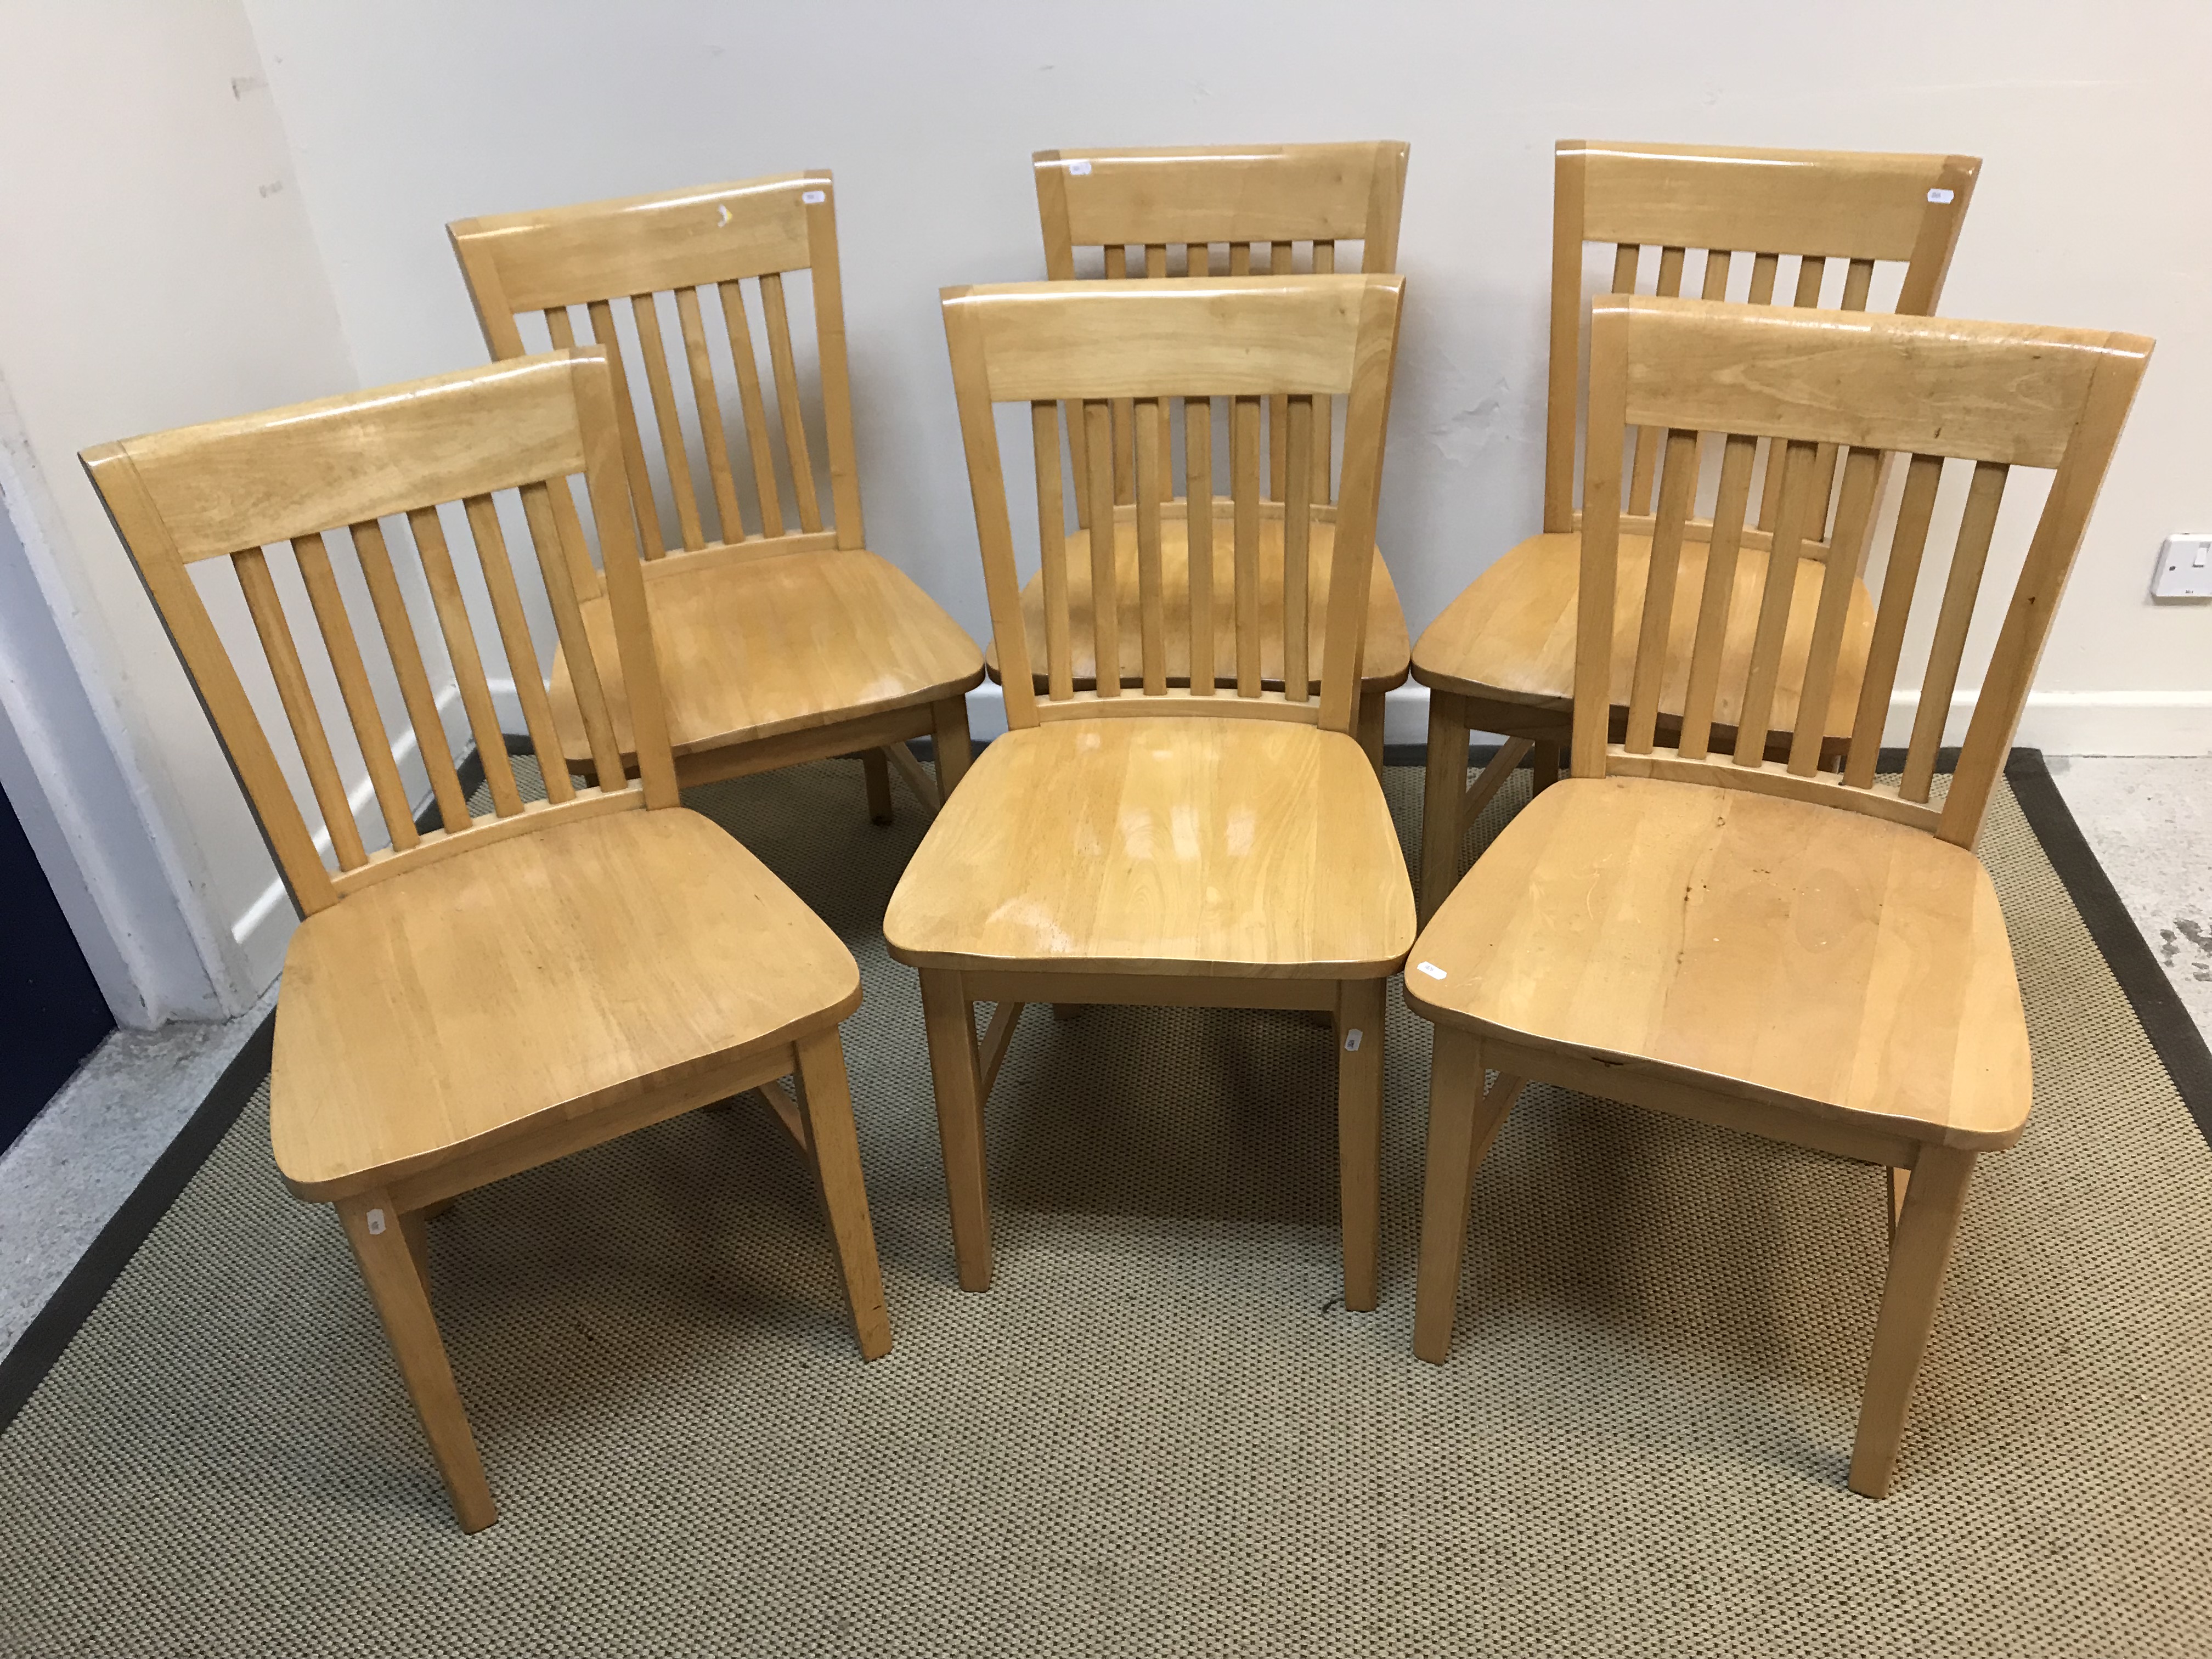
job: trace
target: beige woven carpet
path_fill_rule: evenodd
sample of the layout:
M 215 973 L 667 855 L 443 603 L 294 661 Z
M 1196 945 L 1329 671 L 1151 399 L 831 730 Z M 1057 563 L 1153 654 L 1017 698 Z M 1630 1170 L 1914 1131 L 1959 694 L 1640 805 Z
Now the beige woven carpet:
M 6 1655 L 1230 1654 L 2189 1654 L 2212 1652 L 2212 1161 L 2008 793 L 1985 836 L 2024 975 L 2039 1076 L 2035 1119 L 2020 1147 L 1984 1161 L 1906 1441 L 1898 1494 L 1875 1504 L 1844 1491 L 1844 1470 L 1885 1254 L 1877 1175 L 1868 1170 L 1566 1094 L 1537 1091 L 1518 1109 L 1479 1181 L 1456 1351 L 1443 1370 L 1413 1358 L 1413 1250 L 1428 1035 L 1391 997 L 1383 1305 L 1366 1316 L 1338 1305 L 1331 1048 L 1325 1030 L 1283 1015 L 1095 1009 L 1065 1024 L 1036 1009 L 1018 1031 L 989 1114 L 999 1281 L 987 1296 L 956 1290 L 915 979 L 884 957 L 878 917 L 920 825 L 868 826 L 856 767 L 842 763 L 700 791 L 695 802 L 738 833 L 843 933 L 864 965 L 867 1001 L 845 1030 L 897 1347 L 877 1364 L 858 1362 L 805 1170 L 761 1106 L 689 1117 L 471 1196 L 431 1229 L 435 1298 L 503 1517 L 477 1538 L 459 1533 L 333 1217 L 289 1200 L 274 1174 L 257 1100 L 155 1232 L 0 1443 L 0 1652 Z M 1394 769 L 1391 798 L 1410 830 L 1419 775 Z

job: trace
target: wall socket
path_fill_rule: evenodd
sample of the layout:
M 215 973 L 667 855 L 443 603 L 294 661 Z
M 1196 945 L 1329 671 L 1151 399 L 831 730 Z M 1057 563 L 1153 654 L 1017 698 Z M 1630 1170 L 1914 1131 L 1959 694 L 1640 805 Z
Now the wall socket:
M 2163 544 L 2155 565 L 2150 591 L 2154 599 L 2212 599 L 2212 533 L 2171 535 Z

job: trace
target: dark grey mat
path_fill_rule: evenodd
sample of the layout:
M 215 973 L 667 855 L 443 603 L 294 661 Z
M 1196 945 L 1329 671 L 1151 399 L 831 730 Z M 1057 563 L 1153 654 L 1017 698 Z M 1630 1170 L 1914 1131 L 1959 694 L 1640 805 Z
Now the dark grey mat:
M 1443 1370 L 1414 1361 L 1409 1339 L 1427 1029 L 1395 1009 L 1388 1032 L 1384 1305 L 1369 1316 L 1338 1306 L 1331 1049 L 1324 1030 L 1279 1014 L 1097 1009 L 1065 1025 L 1035 1010 L 1018 1033 L 991 1108 L 999 1284 L 980 1297 L 955 1288 L 914 978 L 884 958 L 877 922 L 921 825 L 867 826 L 855 767 L 830 764 L 700 791 L 696 803 L 732 828 L 842 933 L 862 961 L 868 999 L 845 1032 L 898 1346 L 865 1368 L 852 1348 L 825 1237 L 799 1158 L 757 1105 L 685 1119 L 471 1196 L 432 1229 L 434 1295 L 503 1516 L 478 1538 L 459 1534 L 333 1218 L 290 1200 L 269 1165 L 264 1105 L 251 1105 L 157 1225 L 0 1442 L 0 1652 L 10 1655 L 832 1653 L 2204 1653 L 2212 1640 L 2212 1156 L 2012 794 L 2000 793 L 1983 844 L 2008 908 L 2037 1048 L 2038 1113 L 2021 1146 L 1984 1161 L 1891 1500 L 1871 1504 L 1841 1485 L 1884 1254 L 1878 1177 L 1868 1170 L 1556 1091 L 1531 1094 L 1479 1181 L 1458 1346 Z M 1393 769 L 1392 799 L 1410 828 L 1419 776 Z

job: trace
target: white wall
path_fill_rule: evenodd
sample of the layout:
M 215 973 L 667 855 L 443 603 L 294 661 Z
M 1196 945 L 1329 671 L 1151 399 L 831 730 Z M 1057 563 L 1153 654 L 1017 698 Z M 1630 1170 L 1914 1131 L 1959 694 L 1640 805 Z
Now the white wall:
M 61 6 L 18 1 L 0 13 L 0 377 L 12 401 L 0 410 L 16 550 L 45 594 L 128 789 L 121 805 L 108 805 L 106 829 L 136 837 L 116 879 L 164 890 L 198 961 L 200 995 L 149 984 L 144 1018 L 237 1011 L 275 975 L 289 917 L 240 940 L 232 929 L 266 891 L 272 870 L 258 831 L 139 582 L 75 455 L 100 441 L 350 388 L 355 374 L 246 18 L 236 0 L 76 0 Z M 174 980 L 179 951 L 155 940 L 152 946 Z
M 1552 143 L 1561 137 L 1975 152 L 1986 162 L 1946 299 L 1952 313 L 2140 330 L 2161 342 L 2046 659 L 2025 738 L 2067 751 L 2212 749 L 2212 611 L 2149 605 L 2144 590 L 2155 545 L 2170 531 L 2212 526 L 2212 153 L 2180 115 L 2212 76 L 2212 7 L 2188 0 L 2091 9 L 2049 0 L 1875 1 L 1841 15 L 1718 3 L 1698 7 L 1231 4 L 735 5 L 715 0 L 601 6 L 398 0 L 370 9 L 247 0 L 360 370 L 371 384 L 480 360 L 483 350 L 441 228 L 447 219 L 821 165 L 836 169 L 869 535 L 979 634 L 986 619 L 934 295 L 939 284 L 1042 275 L 1028 153 L 1048 146 L 1403 137 L 1413 144 L 1401 256 L 1412 283 L 1386 481 L 1384 542 L 1415 629 L 1538 520 Z

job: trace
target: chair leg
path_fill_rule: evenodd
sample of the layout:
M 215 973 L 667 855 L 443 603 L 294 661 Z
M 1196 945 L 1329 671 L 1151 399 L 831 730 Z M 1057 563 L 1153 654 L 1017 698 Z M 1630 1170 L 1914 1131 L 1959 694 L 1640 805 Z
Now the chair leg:
M 988 1289 L 993 1270 L 983 1142 L 981 1083 L 971 1003 L 964 995 L 957 972 L 925 969 L 919 970 L 960 1285 L 966 1290 L 979 1291 Z
M 400 1212 L 382 1190 L 338 1200 L 336 1209 L 380 1316 L 448 1492 L 456 1516 L 465 1531 L 475 1532 L 494 1524 L 496 1511 L 429 1304 L 403 1231 Z
M 933 741 L 940 804 L 946 802 L 967 771 L 973 752 L 964 695 L 942 700 L 933 706 Z
M 1340 1225 L 1345 1304 L 1351 1311 L 1372 1311 L 1377 1302 L 1379 1270 L 1381 1117 L 1385 981 L 1376 979 L 1341 982 L 1334 1027 L 1337 1048 Z
M 431 1285 L 428 1259 L 427 1212 L 422 1209 L 400 1214 L 399 1223 L 403 1237 L 427 1297 Z
M 889 825 L 894 822 L 894 811 L 890 780 L 889 759 L 878 750 L 871 748 L 861 754 L 866 785 L 868 813 L 872 822 L 878 825 Z
M 1455 885 L 1460 844 L 1461 805 L 1466 786 L 1468 733 L 1464 701 L 1456 695 L 1433 690 L 1430 697 L 1420 865 L 1419 919 L 1425 926 Z
M 1531 798 L 1559 781 L 1562 762 L 1562 745 L 1558 742 L 1540 742 L 1534 745 L 1531 760 L 1532 775 Z
M 1432 1054 L 1429 1124 L 1419 1253 L 1414 1345 L 1418 1357 L 1440 1365 L 1448 1358 L 1461 1276 L 1473 1178 L 1522 1087 L 1525 1079 L 1503 1075 L 1486 1091 L 1480 1040 L 1456 1028 L 1437 1026 Z
M 797 1042 L 797 1073 L 800 1106 L 805 1115 L 821 1196 L 830 1223 L 859 1346 L 864 1359 L 873 1359 L 890 1351 L 892 1340 L 860 1158 L 848 1075 L 838 1030 L 834 1027 Z
M 1869 1498 L 1883 1498 L 1891 1491 L 1905 1418 L 1930 1330 L 1977 1155 L 1971 1152 L 1931 1145 L 1923 1149 L 1912 1172 L 1892 1239 L 1888 1271 L 1864 1388 L 1848 1481 L 1851 1490 Z
M 1357 738 L 1379 779 L 1384 769 L 1384 746 L 1386 720 L 1386 696 L 1382 690 L 1367 691 L 1361 696 L 1357 720 Z

